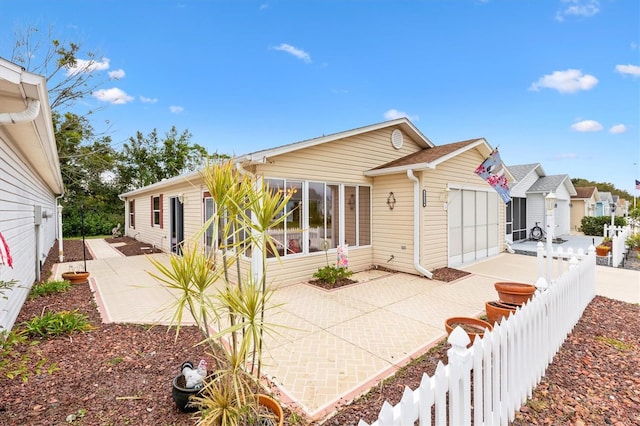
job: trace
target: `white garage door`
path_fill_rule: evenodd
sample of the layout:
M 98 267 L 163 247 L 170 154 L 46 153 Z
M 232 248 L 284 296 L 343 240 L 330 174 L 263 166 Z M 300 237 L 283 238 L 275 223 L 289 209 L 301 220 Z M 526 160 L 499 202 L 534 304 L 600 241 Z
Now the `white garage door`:
M 493 191 L 489 192 L 461 189 L 463 190 L 452 190 L 449 195 L 448 216 L 449 248 L 449 266 L 460 265 L 498 253 L 498 226 L 499 222 L 498 207 L 498 195 Z

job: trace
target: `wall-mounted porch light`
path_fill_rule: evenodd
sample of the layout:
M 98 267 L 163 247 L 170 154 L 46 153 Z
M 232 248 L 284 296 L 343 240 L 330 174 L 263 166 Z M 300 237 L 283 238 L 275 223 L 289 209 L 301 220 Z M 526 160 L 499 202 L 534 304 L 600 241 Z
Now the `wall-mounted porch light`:
M 396 201 L 396 200 L 393 192 L 390 192 L 388 197 L 387 198 L 386 203 L 391 211 L 392 209 L 393 211 Z

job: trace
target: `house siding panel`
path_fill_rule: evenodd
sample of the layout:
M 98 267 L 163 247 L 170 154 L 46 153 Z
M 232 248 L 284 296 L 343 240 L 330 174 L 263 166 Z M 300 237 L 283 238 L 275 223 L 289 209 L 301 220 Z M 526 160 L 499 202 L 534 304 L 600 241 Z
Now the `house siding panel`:
M 10 248 L 13 260 L 13 269 L 6 266 L 0 266 L 0 280 L 8 281 L 14 279 L 19 280 L 19 285 L 6 293 L 7 299 L 0 297 L 0 329 L 10 329 L 13 325 L 21 307 L 29 292 L 36 278 L 36 265 L 44 261 L 57 236 L 56 221 L 57 213 L 55 195 L 51 193 L 46 184 L 30 169 L 28 160 L 12 149 L 6 142 L 0 131 L 0 211 L 0 229 Z M 51 216 L 43 220 L 36 235 L 34 206 L 39 206 Z M 38 237 L 38 254 L 36 251 Z

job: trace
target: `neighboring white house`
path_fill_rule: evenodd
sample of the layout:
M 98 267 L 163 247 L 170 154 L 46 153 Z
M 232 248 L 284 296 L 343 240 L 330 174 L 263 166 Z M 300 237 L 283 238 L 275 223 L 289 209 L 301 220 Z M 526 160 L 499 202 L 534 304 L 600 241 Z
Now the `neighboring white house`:
M 534 164 L 516 165 L 507 167 L 516 180 L 515 184 L 511 186 L 511 194 L 512 200 L 507 206 L 506 216 L 507 216 L 506 240 L 510 242 L 524 240 L 529 237 L 529 230 L 538 224 L 545 230 L 546 224 L 546 210 L 544 198 L 552 190 L 557 198 L 554 216 L 556 228 L 554 234 L 556 236 L 569 234 L 571 229 L 571 214 L 570 207 L 571 197 L 576 195 L 576 191 L 568 175 L 555 175 L 547 176 L 539 163 Z
M 59 227 L 56 200 L 63 192 L 63 185 L 53 128 L 45 78 L 25 71 L 22 67 L 0 58 L 0 230 L 13 260 L 12 268 L 8 264 L 4 244 L 0 243 L 4 261 L 0 266 L 0 281 L 18 280 L 18 285 L 0 297 L 0 329 L 12 327 L 26 297 L 35 280 L 39 279 L 41 265 L 56 240 Z

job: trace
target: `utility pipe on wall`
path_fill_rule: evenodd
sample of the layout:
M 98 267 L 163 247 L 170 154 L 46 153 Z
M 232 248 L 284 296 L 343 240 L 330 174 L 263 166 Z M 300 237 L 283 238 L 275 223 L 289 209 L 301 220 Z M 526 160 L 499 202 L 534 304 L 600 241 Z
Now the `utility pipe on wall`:
M 413 248 L 414 254 L 414 268 L 429 279 L 433 279 L 433 274 L 420 265 L 420 250 L 421 244 L 420 221 L 420 195 L 419 180 L 414 176 L 413 172 L 410 168 L 407 172 L 407 176 L 414 184 L 414 201 L 413 199 L 414 215 L 413 221 L 414 225 L 414 236 L 413 240 L 414 244 Z

